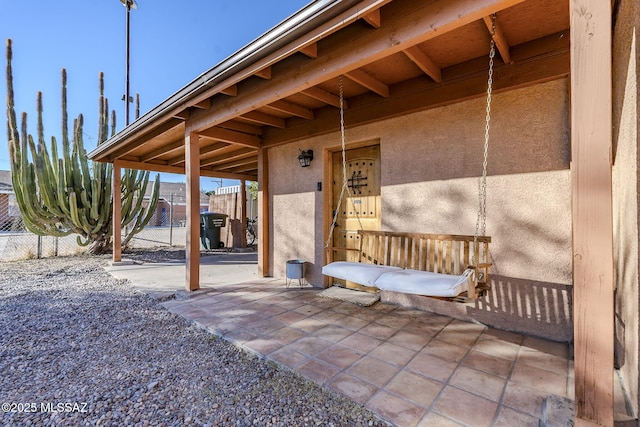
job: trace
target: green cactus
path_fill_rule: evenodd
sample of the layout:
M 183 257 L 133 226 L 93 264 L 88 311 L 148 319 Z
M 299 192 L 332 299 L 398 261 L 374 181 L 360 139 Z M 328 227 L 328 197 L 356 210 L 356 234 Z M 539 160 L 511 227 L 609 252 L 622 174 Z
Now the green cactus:
M 11 162 L 13 190 L 26 228 L 37 235 L 64 236 L 77 233 L 78 244 L 89 247 L 89 253 L 99 253 L 110 248 L 112 233 L 112 180 L 113 168 L 111 164 L 88 161 L 83 142 L 83 117 L 81 113 L 74 121 L 73 136 L 69 138 L 66 96 L 66 70 L 62 69 L 62 147 L 60 152 L 55 137 L 51 137 L 50 154 L 45 141 L 42 114 L 42 93 L 37 94 L 37 142 L 27 131 L 27 114 L 22 114 L 20 131 L 18 130 L 15 110 L 11 61 L 13 56 L 10 38 L 7 42 L 7 106 L 8 142 Z M 153 216 L 158 202 L 159 184 L 159 174 L 155 179 L 152 194 L 147 207 L 142 205 L 149 180 L 149 172 L 124 169 L 122 179 L 122 229 L 129 230 L 122 240 L 122 246 L 126 247 L 134 235 L 140 232 Z M 103 73 L 99 75 L 99 127 L 98 144 L 104 142 L 109 135 L 108 116 L 108 102 L 104 95 Z M 111 134 L 115 134 L 115 112 L 112 112 Z

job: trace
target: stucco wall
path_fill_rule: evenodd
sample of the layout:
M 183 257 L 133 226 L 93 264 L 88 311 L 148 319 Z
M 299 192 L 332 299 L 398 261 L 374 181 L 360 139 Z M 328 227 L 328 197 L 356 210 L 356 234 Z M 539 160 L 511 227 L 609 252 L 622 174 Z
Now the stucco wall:
M 621 376 L 636 417 L 639 404 L 638 377 L 639 340 L 638 245 L 638 138 L 640 123 L 638 94 L 639 90 L 638 58 L 640 54 L 637 37 L 640 20 L 640 8 L 636 0 L 623 0 L 619 3 L 615 21 L 613 51 L 613 135 L 614 155 L 613 178 L 614 240 L 614 251 L 616 294 L 616 365 L 620 368 Z
M 487 233 L 493 237 L 491 253 L 494 264 L 492 273 L 504 279 L 563 286 L 571 284 L 571 219 L 567 80 L 564 79 L 493 95 L 487 205 Z M 477 212 L 478 178 L 481 173 L 484 136 L 485 99 L 476 99 L 346 130 L 347 142 L 379 141 L 381 149 L 381 178 L 382 230 L 474 234 Z M 323 284 L 321 269 L 324 254 L 322 236 L 323 193 L 317 190 L 317 183 L 323 180 L 323 148 L 340 146 L 339 134 L 332 134 L 269 150 L 270 190 L 272 208 L 272 275 L 284 278 L 287 259 L 300 258 L 309 261 L 307 279 L 317 287 Z M 299 168 L 296 158 L 300 149 L 313 149 L 316 157 L 309 168 Z M 324 182 L 322 191 L 330 191 L 330 183 Z M 569 297 L 563 297 L 563 304 L 568 304 Z M 563 312 L 570 311 L 566 306 L 559 309 Z

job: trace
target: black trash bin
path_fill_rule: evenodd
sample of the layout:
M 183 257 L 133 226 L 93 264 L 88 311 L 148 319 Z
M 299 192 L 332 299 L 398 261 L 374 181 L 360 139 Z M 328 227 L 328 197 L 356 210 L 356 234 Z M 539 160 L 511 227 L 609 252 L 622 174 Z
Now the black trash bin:
M 220 236 L 220 229 L 225 226 L 228 215 L 219 213 L 209 212 L 200 213 L 200 235 L 202 244 L 205 249 L 215 249 L 224 247 L 224 242 L 221 241 Z

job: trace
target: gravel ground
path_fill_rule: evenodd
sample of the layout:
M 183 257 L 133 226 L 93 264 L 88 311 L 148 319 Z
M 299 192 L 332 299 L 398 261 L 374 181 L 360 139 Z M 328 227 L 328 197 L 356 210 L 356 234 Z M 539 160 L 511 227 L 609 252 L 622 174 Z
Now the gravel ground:
M 270 362 L 253 357 L 166 310 L 151 298 L 130 289 L 127 281 L 116 280 L 102 269 L 108 257 L 63 257 L 0 264 L 0 384 L 0 426 L 156 426 L 208 425 L 213 426 L 381 426 L 386 424 L 360 406 L 297 375 Z M 138 253 L 126 256 L 153 262 L 154 256 Z M 180 257 L 180 253 L 159 253 L 155 257 Z

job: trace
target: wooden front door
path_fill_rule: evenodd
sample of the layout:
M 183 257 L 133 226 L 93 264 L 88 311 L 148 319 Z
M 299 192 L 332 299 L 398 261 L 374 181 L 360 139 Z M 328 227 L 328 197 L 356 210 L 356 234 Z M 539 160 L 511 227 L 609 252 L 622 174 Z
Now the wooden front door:
M 346 176 L 347 186 L 338 210 L 338 214 L 333 235 L 333 246 L 339 248 L 359 248 L 359 244 L 357 232 L 359 229 L 368 230 L 380 230 L 381 225 L 380 156 L 380 149 L 379 145 L 347 150 L 345 154 L 346 162 Z M 332 162 L 333 200 L 332 213 L 338 208 L 344 178 L 342 151 L 333 152 Z M 337 251 L 333 255 L 333 261 L 358 261 L 357 252 Z M 334 283 L 351 288 L 370 290 L 351 282 L 339 281 L 334 279 Z

